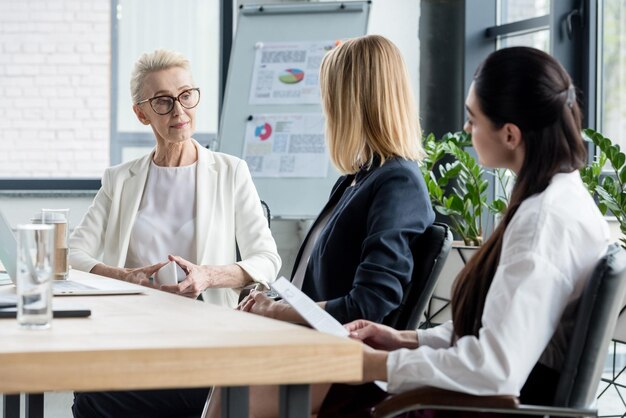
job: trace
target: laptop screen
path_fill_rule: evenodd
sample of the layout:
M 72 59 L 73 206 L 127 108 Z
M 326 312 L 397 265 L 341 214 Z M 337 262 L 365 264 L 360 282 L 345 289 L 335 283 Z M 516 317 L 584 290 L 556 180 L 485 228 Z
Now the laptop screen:
M 0 260 L 11 279 L 15 282 L 16 276 L 17 242 L 10 225 L 2 212 L 0 212 Z

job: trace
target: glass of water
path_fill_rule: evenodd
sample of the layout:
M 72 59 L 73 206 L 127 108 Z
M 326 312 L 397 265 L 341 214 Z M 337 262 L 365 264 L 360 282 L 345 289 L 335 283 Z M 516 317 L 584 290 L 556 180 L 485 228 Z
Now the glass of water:
M 26 224 L 17 226 L 17 266 L 16 283 L 18 299 L 17 320 L 21 327 L 39 329 L 50 327 L 52 318 L 52 292 L 51 283 L 54 272 L 54 226 L 47 224 Z

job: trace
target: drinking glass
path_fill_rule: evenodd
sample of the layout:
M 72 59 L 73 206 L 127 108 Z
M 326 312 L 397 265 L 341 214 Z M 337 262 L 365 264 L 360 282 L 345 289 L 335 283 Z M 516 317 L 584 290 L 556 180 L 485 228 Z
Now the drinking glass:
M 18 299 L 17 319 L 20 326 L 24 328 L 42 329 L 50 327 L 52 318 L 52 295 L 51 282 L 54 270 L 54 226 L 45 224 L 26 224 L 17 226 L 17 265 L 16 284 Z
M 42 209 L 41 214 L 41 223 L 46 224 L 50 224 L 54 226 L 54 255 L 55 263 L 54 280 L 67 280 L 69 272 L 69 209 Z

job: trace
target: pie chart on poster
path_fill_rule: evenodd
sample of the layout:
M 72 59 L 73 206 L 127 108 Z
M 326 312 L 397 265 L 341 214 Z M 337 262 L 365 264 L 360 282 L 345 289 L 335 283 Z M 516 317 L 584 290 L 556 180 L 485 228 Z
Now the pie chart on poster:
M 304 72 L 302 70 L 295 68 L 290 68 L 283 71 L 278 77 L 281 82 L 285 84 L 294 84 L 298 83 L 303 80 L 304 76 Z
M 269 123 L 265 123 L 260 125 L 256 126 L 255 131 L 255 136 L 259 138 L 260 140 L 264 141 L 268 139 L 271 136 L 272 132 L 272 128 L 270 124 Z

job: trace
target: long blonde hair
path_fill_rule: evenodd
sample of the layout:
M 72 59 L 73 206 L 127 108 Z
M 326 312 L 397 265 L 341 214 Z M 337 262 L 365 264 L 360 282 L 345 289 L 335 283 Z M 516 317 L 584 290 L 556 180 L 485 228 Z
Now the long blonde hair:
M 397 47 L 383 36 L 369 35 L 345 41 L 327 53 L 322 62 L 320 72 L 320 80 L 322 103 L 326 119 L 326 138 L 329 149 L 330 158 L 339 171 L 345 174 L 351 174 L 371 165 L 375 157 L 379 157 L 382 165 L 389 157 L 400 157 L 411 160 L 418 160 L 424 157 L 417 108 L 412 94 L 405 64 Z
M 175 67 L 183 68 L 191 73 L 189 60 L 180 53 L 174 51 L 162 49 L 159 49 L 152 52 L 142 54 L 134 65 L 131 75 L 130 87 L 133 103 L 137 103 L 144 99 L 141 95 L 143 86 L 146 76 L 150 73 Z

